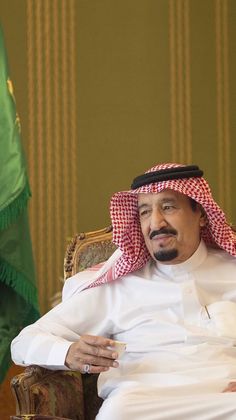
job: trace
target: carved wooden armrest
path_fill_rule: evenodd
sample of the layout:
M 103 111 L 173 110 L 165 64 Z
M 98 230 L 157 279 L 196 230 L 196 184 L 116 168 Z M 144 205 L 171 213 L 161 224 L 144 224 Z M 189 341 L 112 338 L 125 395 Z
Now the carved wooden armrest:
M 12 391 L 16 401 L 16 416 L 34 414 L 52 416 L 55 418 L 59 417 L 68 419 L 79 420 L 84 420 L 84 402 L 82 378 L 80 372 L 66 371 L 54 371 L 36 366 L 29 366 L 24 372 L 14 377 L 11 382 Z
M 36 414 L 24 414 L 26 415 L 10 416 L 10 420 L 74 420 L 72 419 L 65 418 L 59 417 L 51 416 Z

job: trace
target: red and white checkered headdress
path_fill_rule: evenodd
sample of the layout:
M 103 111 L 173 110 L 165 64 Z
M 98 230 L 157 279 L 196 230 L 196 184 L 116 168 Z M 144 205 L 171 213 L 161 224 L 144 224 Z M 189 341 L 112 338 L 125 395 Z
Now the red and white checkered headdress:
M 171 179 L 148 183 L 132 190 L 119 192 L 113 195 L 111 199 L 110 210 L 111 218 L 113 229 L 113 242 L 118 246 L 122 253 L 117 260 L 113 262 L 106 272 L 101 275 L 90 287 L 105 283 L 116 279 L 129 273 L 142 268 L 151 257 L 146 247 L 141 230 L 140 225 L 138 212 L 137 199 L 139 193 L 158 193 L 166 189 L 171 189 L 192 198 L 202 206 L 207 216 L 208 222 L 201 230 L 201 236 L 207 245 L 221 248 L 233 256 L 236 256 L 236 235 L 226 220 L 225 214 L 213 199 L 209 186 L 205 179 L 199 176 L 183 178 L 178 179 Z M 183 165 L 171 163 L 157 165 L 146 172 L 152 176 L 151 172 L 166 170 L 173 168 L 187 168 Z

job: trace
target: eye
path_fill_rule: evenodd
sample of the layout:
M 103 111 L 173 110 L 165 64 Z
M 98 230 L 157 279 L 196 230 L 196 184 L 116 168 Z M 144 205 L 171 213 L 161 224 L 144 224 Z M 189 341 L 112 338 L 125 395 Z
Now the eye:
M 175 206 L 170 204 L 165 204 L 167 205 L 163 205 L 163 210 L 166 211 L 171 211 L 175 209 Z
M 147 216 L 150 212 L 150 210 L 148 209 L 143 209 L 139 211 L 139 216 L 142 217 Z

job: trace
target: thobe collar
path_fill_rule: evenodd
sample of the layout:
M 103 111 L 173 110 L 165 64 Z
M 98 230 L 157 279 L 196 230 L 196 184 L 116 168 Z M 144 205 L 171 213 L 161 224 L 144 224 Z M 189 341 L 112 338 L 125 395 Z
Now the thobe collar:
M 157 271 L 171 278 L 175 278 L 176 280 L 176 277 L 180 276 L 180 277 L 194 270 L 202 264 L 206 258 L 208 253 L 207 248 L 203 240 L 202 239 L 197 249 L 191 257 L 182 263 L 170 265 L 161 263 L 160 262 L 156 263 Z

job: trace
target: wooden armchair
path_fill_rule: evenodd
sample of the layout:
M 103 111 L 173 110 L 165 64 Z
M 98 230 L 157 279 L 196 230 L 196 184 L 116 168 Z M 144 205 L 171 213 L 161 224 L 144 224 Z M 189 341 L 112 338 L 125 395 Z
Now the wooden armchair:
M 16 418 L 24 418 L 33 419 L 35 414 L 35 419 L 44 418 L 43 416 L 53 416 L 50 418 L 63 418 L 77 420 L 94 420 L 102 401 L 97 394 L 97 375 L 82 375 L 78 372 L 66 371 L 54 371 L 36 366 L 28 366 L 23 373 L 13 378 L 11 382 L 11 388 L 16 401 Z M 97 264 L 108 259 L 115 250 L 115 246 L 111 241 L 112 236 L 111 227 L 101 230 L 87 233 L 77 234 L 71 241 L 67 248 L 64 263 L 64 274 L 66 279 L 80 271 Z

